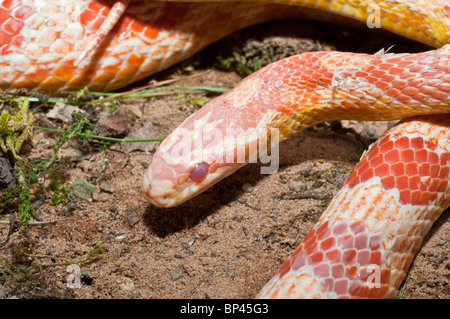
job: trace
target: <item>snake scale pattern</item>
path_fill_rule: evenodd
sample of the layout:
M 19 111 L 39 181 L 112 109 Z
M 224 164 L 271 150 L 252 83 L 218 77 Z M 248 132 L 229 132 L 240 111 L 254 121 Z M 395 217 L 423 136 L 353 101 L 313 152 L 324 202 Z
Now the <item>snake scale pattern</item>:
M 246 140 L 236 145 L 236 153 L 257 154 L 259 142 L 269 143 L 269 137 L 276 137 L 275 144 L 302 129 L 324 121 L 344 119 L 363 120 L 405 119 L 384 135 L 362 158 L 320 219 L 291 256 L 257 296 L 263 298 L 389 298 L 395 294 L 431 225 L 450 204 L 449 170 L 450 166 L 450 118 L 449 113 L 450 93 L 450 6 L 447 0 L 359 0 L 226 1 L 60 0 L 0 0 L 0 86 L 1 90 L 22 89 L 58 95 L 86 87 L 95 91 L 110 91 L 135 82 L 186 58 L 229 33 L 250 25 L 272 20 L 319 15 L 324 12 L 366 22 L 376 10 L 381 28 L 433 46 L 437 50 L 414 54 L 387 54 L 380 52 L 374 55 L 339 52 L 313 52 L 291 57 L 274 63 L 249 76 L 231 91 L 212 100 L 189 118 L 160 145 L 144 177 L 145 196 L 156 206 L 169 207 L 182 203 L 243 166 L 221 146 L 209 139 L 198 141 L 198 134 L 208 135 L 213 129 L 234 140 Z M 234 129 L 231 136 L 225 134 L 226 129 Z M 181 155 L 174 150 L 187 150 Z

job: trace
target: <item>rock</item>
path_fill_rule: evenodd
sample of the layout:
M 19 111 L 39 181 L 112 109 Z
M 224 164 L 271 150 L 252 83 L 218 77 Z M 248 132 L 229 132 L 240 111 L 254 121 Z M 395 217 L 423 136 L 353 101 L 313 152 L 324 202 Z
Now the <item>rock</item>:
M 127 236 L 127 234 L 125 233 L 121 233 L 116 235 L 115 234 L 114 239 L 119 241 L 124 240 Z
M 187 250 L 194 244 L 195 240 L 193 237 L 192 239 L 187 242 L 182 242 L 181 245 L 183 248 Z
M 128 139 L 147 139 L 158 138 L 154 132 L 152 123 L 148 121 L 144 123 L 142 127 L 136 131 L 129 134 L 124 138 Z M 140 142 L 136 143 L 124 143 L 121 145 L 122 149 L 125 153 L 129 153 L 133 151 L 138 150 L 148 152 L 153 152 L 158 144 L 160 142 Z
M 71 105 L 66 104 L 59 102 L 57 102 L 53 108 L 48 112 L 47 112 L 46 116 L 51 119 L 56 119 L 68 124 L 72 123 L 72 112 L 76 112 L 80 113 L 87 118 L 89 118 L 89 116 L 87 112 L 81 109 Z
M 175 281 L 176 280 L 183 276 L 186 272 L 186 271 L 183 265 L 180 265 L 180 266 L 176 268 L 171 271 L 170 272 L 171 279 Z
M 135 211 L 131 209 L 127 211 L 127 215 L 126 217 L 129 225 L 132 227 L 140 221 L 140 217 L 138 213 Z
M 98 123 L 98 135 L 103 136 L 121 136 L 125 135 L 128 131 L 129 127 L 129 118 L 127 109 L 124 107 L 119 107 L 113 114 L 103 112 L 100 116 Z
M 135 285 L 133 280 L 129 278 L 126 277 L 122 280 L 124 281 L 123 283 L 119 285 L 119 289 L 125 291 L 130 291 L 134 289 Z
M 98 202 L 100 200 L 99 196 L 99 192 L 95 187 L 92 194 L 92 198 L 93 202 Z
M 396 121 L 365 121 L 365 122 L 349 120 L 342 120 L 341 122 L 343 128 L 351 128 L 357 133 L 361 135 L 362 137 L 370 139 L 376 139 L 382 136 L 386 130 L 390 128 L 395 125 Z
M 9 161 L 6 158 L 2 157 L 2 153 L 0 153 L 0 188 L 2 188 L 2 186 L 6 186 L 6 187 L 14 185 L 15 181 L 15 178 L 14 178 L 12 166 L 11 166 Z
M 109 193 L 114 193 L 115 189 L 114 185 L 111 183 L 105 181 L 101 181 L 99 185 L 100 190 Z
M 254 187 L 249 183 L 245 183 L 242 187 L 243 192 L 249 193 L 253 191 L 254 189 Z
M 76 210 L 78 208 L 76 203 L 71 201 L 67 204 L 67 206 L 69 211 L 72 212 Z
M 58 154 L 60 158 L 69 158 L 74 161 L 79 161 L 83 159 L 83 156 L 81 151 L 80 150 L 68 147 L 69 148 L 63 148 L 59 150 L 59 154 Z

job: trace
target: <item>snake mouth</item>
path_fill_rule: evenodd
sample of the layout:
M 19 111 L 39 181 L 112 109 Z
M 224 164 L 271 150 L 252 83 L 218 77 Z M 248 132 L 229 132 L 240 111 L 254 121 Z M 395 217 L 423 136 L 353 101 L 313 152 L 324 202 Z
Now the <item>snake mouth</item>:
M 179 203 L 176 198 L 178 193 L 173 189 L 161 187 L 162 186 L 153 185 L 151 176 L 149 170 L 144 174 L 143 183 L 143 188 L 146 199 L 152 204 L 158 207 L 172 207 L 178 205 Z
M 159 175 L 162 171 L 152 171 L 152 163 L 144 175 L 143 182 L 143 188 L 146 199 L 152 204 L 158 207 L 167 208 L 177 206 L 200 194 L 219 181 L 227 177 L 246 164 L 242 163 L 223 167 L 211 173 L 207 174 L 206 178 L 200 182 L 195 182 L 190 179 L 186 179 L 183 183 L 175 185 L 166 179 L 162 179 Z

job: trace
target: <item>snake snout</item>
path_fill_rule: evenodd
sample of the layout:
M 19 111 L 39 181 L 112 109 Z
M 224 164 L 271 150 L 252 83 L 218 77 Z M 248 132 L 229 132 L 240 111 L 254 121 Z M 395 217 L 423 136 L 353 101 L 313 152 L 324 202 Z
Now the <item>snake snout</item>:
M 177 191 L 174 189 L 176 185 L 176 179 L 172 178 L 173 173 L 167 168 L 164 169 L 158 166 L 151 163 L 144 175 L 143 184 L 144 193 L 147 200 L 157 207 L 169 207 L 174 206 L 176 201 Z

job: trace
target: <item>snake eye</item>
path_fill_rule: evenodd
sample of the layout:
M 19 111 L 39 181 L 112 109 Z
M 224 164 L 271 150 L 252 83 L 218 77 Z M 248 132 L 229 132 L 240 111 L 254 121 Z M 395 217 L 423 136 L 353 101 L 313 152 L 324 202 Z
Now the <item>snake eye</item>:
M 194 168 L 192 170 L 190 174 L 190 179 L 194 181 L 194 182 L 198 182 L 204 179 L 208 173 L 209 171 L 209 166 L 207 163 L 203 162 L 202 163 L 196 164 Z

